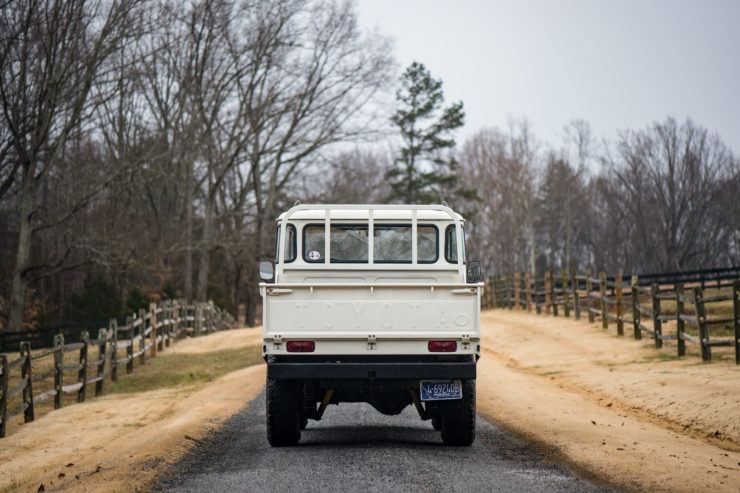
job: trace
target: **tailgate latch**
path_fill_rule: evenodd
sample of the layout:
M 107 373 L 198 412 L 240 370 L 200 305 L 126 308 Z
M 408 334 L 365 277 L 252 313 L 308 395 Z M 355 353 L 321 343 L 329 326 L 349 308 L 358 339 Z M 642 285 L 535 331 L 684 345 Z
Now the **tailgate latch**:
M 376 350 L 376 336 L 371 334 L 367 336 L 367 350 L 372 351 Z
M 282 335 L 276 333 L 273 337 L 273 349 L 276 350 L 281 350 L 282 346 Z
M 462 334 L 461 339 L 461 349 L 465 350 L 469 350 L 470 348 L 470 335 L 468 334 Z

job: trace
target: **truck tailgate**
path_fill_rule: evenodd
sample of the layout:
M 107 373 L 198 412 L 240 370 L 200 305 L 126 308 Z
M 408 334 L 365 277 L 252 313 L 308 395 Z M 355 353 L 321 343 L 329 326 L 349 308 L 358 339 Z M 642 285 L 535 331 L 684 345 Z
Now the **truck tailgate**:
M 422 346 L 417 344 L 397 344 L 403 341 L 422 341 L 441 338 L 469 343 L 479 341 L 479 323 L 481 284 L 343 284 L 289 285 L 262 284 L 265 336 L 265 341 L 274 343 L 271 349 L 283 349 L 278 344 L 284 340 L 307 338 L 316 341 L 364 341 L 368 343 L 383 341 L 397 341 L 393 346 L 347 345 L 340 349 L 331 344 L 323 344 L 316 352 L 365 352 L 368 348 L 382 352 L 420 352 Z

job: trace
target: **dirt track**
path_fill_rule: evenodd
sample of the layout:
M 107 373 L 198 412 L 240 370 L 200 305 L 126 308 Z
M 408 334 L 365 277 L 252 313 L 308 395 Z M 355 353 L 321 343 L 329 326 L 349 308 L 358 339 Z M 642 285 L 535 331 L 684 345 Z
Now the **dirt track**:
M 586 472 L 629 488 L 656 491 L 739 491 L 740 482 L 740 368 L 728 361 L 703 364 L 700 359 L 664 359 L 648 342 L 622 338 L 588 323 L 542 315 L 496 310 L 483 313 L 483 356 L 479 364 L 479 412 L 551 450 L 556 455 Z
M 706 365 L 695 359 L 676 361 L 658 357 L 647 341 L 622 340 L 584 322 L 498 310 L 483 313 L 483 356 L 479 364 L 478 409 L 483 415 L 541 444 L 555 458 L 562 459 L 589 475 L 598 476 L 625 487 L 655 491 L 738 491 L 740 482 L 740 368 L 726 361 Z M 165 464 L 179 458 L 203 436 L 259 393 L 264 380 L 263 365 L 235 372 L 202 387 L 103 397 L 88 403 L 67 407 L 22 427 L 0 443 L 0 490 L 36 491 L 41 483 L 47 490 L 99 491 L 144 489 L 162 470 Z M 243 329 L 182 342 L 170 350 L 200 352 L 259 343 L 259 330 Z

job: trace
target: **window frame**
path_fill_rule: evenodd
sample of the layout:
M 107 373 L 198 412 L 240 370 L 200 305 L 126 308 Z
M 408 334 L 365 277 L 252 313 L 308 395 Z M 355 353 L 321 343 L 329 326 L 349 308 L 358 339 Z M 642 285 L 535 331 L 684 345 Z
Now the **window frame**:
M 449 263 L 454 265 L 458 264 L 458 260 L 451 260 L 448 254 L 448 234 L 450 230 L 454 231 L 455 235 L 455 242 L 457 242 L 456 229 L 456 224 L 449 224 L 445 229 L 445 237 L 444 254 L 445 260 Z M 465 235 L 465 231 L 463 226 L 461 224 L 462 254 L 462 263 L 465 264 L 466 262 Z M 454 255 L 457 256 L 457 246 L 455 243 L 455 248 Z
M 440 257 L 440 248 L 439 227 L 435 224 L 429 223 L 417 223 L 417 264 L 433 264 L 438 262 Z M 418 227 L 432 227 L 435 231 L 435 243 L 436 255 L 434 260 L 430 260 L 420 261 L 418 258 Z M 373 233 L 377 228 L 390 227 L 407 227 L 412 229 L 412 223 L 374 223 L 373 228 Z M 390 260 L 379 260 L 375 259 L 375 255 L 373 255 L 374 263 L 379 264 L 398 264 L 409 265 L 413 264 L 413 259 L 408 261 Z M 375 239 L 373 241 L 375 245 Z
M 297 230 L 295 225 L 291 223 L 286 225 L 286 236 L 290 237 L 290 233 L 292 230 L 293 236 L 292 248 L 291 255 L 291 260 L 287 261 L 283 259 L 283 264 L 293 263 L 297 258 Z M 278 225 L 277 229 L 276 238 L 275 264 L 278 264 L 279 258 L 280 239 L 281 225 Z
M 301 238 L 302 242 L 301 247 L 303 261 L 311 265 L 324 264 L 369 264 L 369 243 L 368 246 L 368 260 L 357 260 L 353 261 L 345 260 L 333 261 L 330 257 L 328 263 L 325 257 L 318 260 L 312 260 L 307 258 L 306 245 L 306 237 L 307 229 L 311 227 L 325 228 L 325 223 L 308 223 L 302 226 Z M 418 227 L 430 227 L 434 229 L 435 233 L 435 246 L 436 254 L 434 260 L 426 260 L 420 261 L 418 258 L 418 237 L 417 240 L 417 265 L 420 264 L 428 265 L 437 263 L 440 259 L 441 255 L 440 248 L 441 244 L 440 231 L 438 225 L 431 223 L 417 223 L 417 237 L 419 236 Z M 385 260 L 380 261 L 375 259 L 373 254 L 373 264 L 398 265 L 413 265 L 413 260 L 409 261 Z M 379 227 L 405 227 L 412 228 L 412 223 L 373 223 L 373 233 Z M 367 229 L 368 237 L 370 232 L 367 223 L 331 223 L 330 228 L 335 226 L 361 228 Z
M 311 264 L 369 264 L 369 245 L 367 250 L 368 254 L 368 260 L 338 260 L 334 261 L 330 258 L 326 259 L 326 252 L 324 252 L 324 258 L 317 260 L 311 260 L 306 257 L 306 232 L 309 227 L 322 227 L 325 235 L 325 223 L 310 223 L 304 225 L 302 229 L 302 255 L 304 262 Z M 330 223 L 330 236 L 331 234 L 331 228 L 336 227 L 361 228 L 365 229 L 369 237 L 369 229 L 367 223 Z

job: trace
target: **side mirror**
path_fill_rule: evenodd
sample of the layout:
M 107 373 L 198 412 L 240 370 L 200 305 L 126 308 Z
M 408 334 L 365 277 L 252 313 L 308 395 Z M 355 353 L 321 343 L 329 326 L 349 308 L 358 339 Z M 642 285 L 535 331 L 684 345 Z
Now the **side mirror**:
M 259 264 L 259 275 L 261 279 L 265 281 L 271 281 L 274 277 L 274 267 L 271 261 L 261 261 Z
M 467 283 L 476 283 L 480 281 L 482 277 L 482 272 L 480 262 L 476 261 L 469 261 L 467 264 Z

